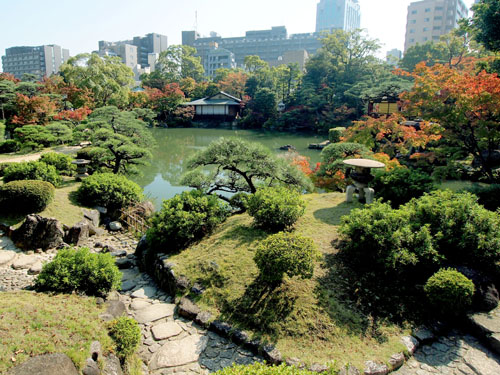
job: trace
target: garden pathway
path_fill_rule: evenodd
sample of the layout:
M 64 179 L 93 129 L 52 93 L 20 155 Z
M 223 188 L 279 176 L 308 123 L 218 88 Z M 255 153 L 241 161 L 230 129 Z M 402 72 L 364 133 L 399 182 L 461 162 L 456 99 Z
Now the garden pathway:
M 194 323 L 177 316 L 172 299 L 157 287 L 153 280 L 146 274 L 140 272 L 136 266 L 122 269 L 122 291 L 112 294 L 111 299 L 120 299 L 125 305 L 127 314 L 135 318 L 141 327 L 142 340 L 138 353 L 144 364 L 143 372 L 150 375 L 179 374 L 204 374 L 215 371 L 234 364 L 247 364 L 263 360 L 250 352 L 219 336 L 202 328 Z M 34 279 L 41 268 L 41 264 L 52 259 L 55 255 L 55 250 L 44 253 L 20 252 L 7 237 L 2 237 L 0 232 L 0 290 L 9 291 L 22 289 L 32 285 Z M 106 245 L 110 251 L 127 251 L 119 258 L 124 267 L 128 267 L 127 259 L 131 260 L 137 242 L 125 233 L 91 237 L 84 245 L 99 252 Z M 103 315 L 104 320 L 110 318 Z M 35 264 L 38 269 L 32 269 Z
M 100 252 L 105 245 L 113 252 L 126 250 L 117 258 L 122 268 L 122 290 L 114 296 L 125 304 L 127 314 L 135 318 L 141 326 L 142 340 L 138 353 L 144 363 L 144 374 L 156 375 L 173 374 L 206 374 L 234 364 L 248 364 L 262 359 L 212 332 L 208 332 L 194 323 L 177 316 L 172 299 L 157 287 L 149 275 L 140 272 L 133 262 L 133 254 L 137 241 L 126 234 L 120 233 L 91 237 L 84 245 Z M 447 336 L 442 337 L 433 343 L 420 347 L 415 354 L 395 375 L 430 375 L 434 374 L 453 375 L 500 375 L 500 357 L 492 352 L 472 336 L 457 332 L 453 332 Z M 18 290 L 31 285 L 42 264 L 55 256 L 56 250 L 38 254 L 33 252 L 21 253 L 7 237 L 3 237 L 0 231 L 0 290 Z

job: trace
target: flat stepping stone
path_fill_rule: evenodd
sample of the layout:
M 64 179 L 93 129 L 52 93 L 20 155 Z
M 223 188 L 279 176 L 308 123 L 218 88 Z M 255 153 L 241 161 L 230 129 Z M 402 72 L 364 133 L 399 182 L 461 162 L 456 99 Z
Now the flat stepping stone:
M 132 298 L 144 298 L 144 299 L 148 298 L 152 298 L 156 295 L 158 291 L 156 287 L 147 286 L 142 288 L 141 288 L 133 292 L 131 295 Z
M 134 299 L 130 305 L 130 309 L 135 311 L 144 309 L 145 308 L 151 305 L 151 303 L 145 300 L 139 299 Z
M 180 340 L 170 341 L 165 344 L 158 350 L 154 353 L 150 361 L 149 366 L 150 370 L 153 371 L 158 369 L 182 366 L 199 360 L 200 355 L 206 347 L 208 342 L 208 337 L 196 334 L 188 336 Z
M 175 304 L 166 304 L 160 303 L 158 304 L 152 305 L 140 310 L 136 311 L 135 315 L 135 319 L 141 324 L 147 323 L 149 322 L 153 322 L 160 319 L 172 316 L 174 314 Z
M 183 330 L 177 323 L 173 322 L 168 322 L 166 323 L 162 323 L 152 327 L 152 332 L 154 339 L 158 341 L 161 340 L 167 339 L 171 337 L 179 335 Z
M 3 265 L 8 263 L 12 260 L 13 260 L 17 253 L 13 251 L 7 250 L 1 250 L 0 253 L 0 265 Z
M 14 260 L 11 266 L 14 270 L 28 269 L 38 261 L 38 258 L 33 256 L 29 256 L 24 254 L 21 254 Z
M 133 281 L 129 280 L 125 280 L 127 281 L 122 282 L 121 289 L 121 291 L 125 292 L 133 289 L 136 285 Z

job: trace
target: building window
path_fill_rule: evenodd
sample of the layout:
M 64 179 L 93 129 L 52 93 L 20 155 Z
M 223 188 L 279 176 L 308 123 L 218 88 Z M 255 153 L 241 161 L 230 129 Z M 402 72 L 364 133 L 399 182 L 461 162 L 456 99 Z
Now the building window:
M 412 43 L 416 40 L 413 38 L 412 38 L 410 39 L 410 43 Z
M 423 41 L 427 41 L 428 39 L 428 37 L 424 37 L 423 40 Z
M 439 26 L 435 26 L 434 25 L 433 30 L 441 30 L 441 27 Z
M 410 29 L 410 34 L 412 34 L 416 31 L 414 29 Z
M 427 13 L 431 11 L 431 9 L 429 8 L 425 8 L 425 13 Z
M 410 13 L 413 15 L 417 14 L 417 12 L 418 11 L 414 10 Z
M 436 11 L 440 11 L 444 9 L 443 8 L 442 6 L 436 6 L 435 9 Z
M 442 20 L 442 16 L 436 16 L 435 15 L 434 20 Z
M 428 27 L 424 27 L 423 30 L 425 32 L 429 31 L 429 28 Z
M 430 18 L 425 18 L 424 20 L 425 22 L 429 22 L 430 20 Z

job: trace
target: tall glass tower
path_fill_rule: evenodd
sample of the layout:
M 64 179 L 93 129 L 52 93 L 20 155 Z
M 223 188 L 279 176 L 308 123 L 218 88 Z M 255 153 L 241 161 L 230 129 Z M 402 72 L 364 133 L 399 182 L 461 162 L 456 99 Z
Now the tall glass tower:
M 340 29 L 347 31 L 361 28 L 360 27 L 360 6 L 358 0 L 321 0 L 317 5 L 316 32 L 324 31 L 328 31 L 332 29 Z

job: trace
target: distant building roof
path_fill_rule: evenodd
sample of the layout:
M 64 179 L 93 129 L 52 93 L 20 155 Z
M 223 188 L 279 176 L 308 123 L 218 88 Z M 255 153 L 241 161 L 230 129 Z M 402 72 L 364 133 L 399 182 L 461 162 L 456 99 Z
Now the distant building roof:
M 185 103 L 182 105 L 191 106 L 215 105 L 240 105 L 241 100 L 222 91 L 214 95 L 193 101 Z M 222 95 L 226 98 L 221 98 Z

